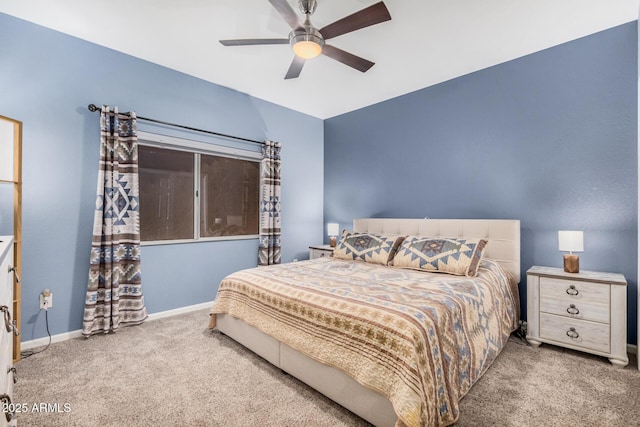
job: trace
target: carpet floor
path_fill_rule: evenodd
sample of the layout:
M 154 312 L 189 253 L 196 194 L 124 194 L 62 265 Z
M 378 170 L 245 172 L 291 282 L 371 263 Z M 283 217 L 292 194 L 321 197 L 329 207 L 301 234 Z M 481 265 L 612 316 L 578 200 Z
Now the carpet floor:
M 140 326 L 125 328 L 114 334 L 75 339 L 53 344 L 45 351 L 17 363 L 18 382 L 14 387 L 14 402 L 23 410 L 16 415 L 20 426 L 368 426 L 366 422 L 273 366 L 227 337 L 206 329 L 209 310 L 200 310 L 172 317 L 146 322 Z M 613 369 L 606 359 L 547 345 L 534 348 L 513 337 L 492 366 L 461 401 L 461 414 L 456 426 L 621 426 L 640 425 L 640 373 L 635 368 L 635 361 L 624 369 Z

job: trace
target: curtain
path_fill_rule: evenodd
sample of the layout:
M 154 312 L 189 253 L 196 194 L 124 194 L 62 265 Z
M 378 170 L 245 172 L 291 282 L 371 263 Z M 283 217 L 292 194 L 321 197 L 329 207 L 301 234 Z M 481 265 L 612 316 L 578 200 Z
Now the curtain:
M 261 161 L 260 174 L 261 199 L 260 202 L 260 236 L 258 260 L 259 265 L 281 264 L 281 222 L 280 213 L 281 169 L 280 152 L 281 144 L 276 142 L 269 141 L 265 141 L 262 148 L 263 160 Z
M 142 293 L 140 263 L 139 189 L 138 184 L 138 154 L 135 113 L 119 114 L 116 106 L 112 112 L 108 106 L 103 106 L 100 121 L 101 131 L 99 168 L 96 205 L 90 258 L 89 275 L 82 331 L 84 336 L 115 331 L 121 326 L 139 324 L 147 318 L 147 314 Z

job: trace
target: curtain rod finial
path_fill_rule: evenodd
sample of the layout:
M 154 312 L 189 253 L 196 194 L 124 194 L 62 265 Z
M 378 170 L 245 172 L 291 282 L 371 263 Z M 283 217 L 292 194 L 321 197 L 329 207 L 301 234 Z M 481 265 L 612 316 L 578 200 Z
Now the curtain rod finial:
M 89 104 L 88 106 L 88 110 L 92 112 L 94 112 L 99 110 L 101 109 L 94 104 Z

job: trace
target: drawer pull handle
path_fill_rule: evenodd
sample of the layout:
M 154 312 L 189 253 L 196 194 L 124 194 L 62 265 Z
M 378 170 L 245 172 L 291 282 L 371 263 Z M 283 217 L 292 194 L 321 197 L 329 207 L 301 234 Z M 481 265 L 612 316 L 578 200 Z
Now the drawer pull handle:
M 14 405 L 12 405 L 11 397 L 10 396 L 6 394 L 2 394 L 1 396 L 0 394 L 0 400 L 5 408 L 9 408 L 10 409 L 5 412 L 5 417 L 7 422 L 11 422 L 15 415 L 15 412 L 12 410 Z
M 4 317 L 5 325 L 7 332 L 11 333 L 13 330 L 13 325 L 11 317 L 11 314 L 8 307 L 6 305 L 2 305 L 1 307 L 0 305 L 0 311 L 4 312 Z
M 570 314 L 575 315 L 576 315 L 580 313 L 580 311 L 574 304 L 570 304 L 569 309 L 568 307 L 566 311 Z
M 9 268 L 9 272 L 13 272 L 14 274 L 15 280 L 17 284 L 21 284 L 21 280 L 19 276 L 16 268 L 11 266 Z
M 579 292 L 575 287 L 575 285 L 570 285 L 570 286 L 566 291 L 566 293 L 570 295 L 575 296 L 579 294 Z
M 579 337 L 579 335 L 575 328 L 571 327 L 566 333 L 570 338 L 575 339 Z
M 13 383 L 16 384 L 18 380 L 17 377 L 17 372 L 15 367 L 11 367 L 8 371 L 8 375 L 9 374 L 13 373 L 12 379 L 13 377 Z

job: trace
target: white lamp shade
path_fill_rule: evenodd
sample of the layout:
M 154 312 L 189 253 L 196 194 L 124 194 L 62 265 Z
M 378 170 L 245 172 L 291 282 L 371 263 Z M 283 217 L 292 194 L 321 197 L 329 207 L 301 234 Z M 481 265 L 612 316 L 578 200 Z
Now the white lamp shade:
M 327 232 L 329 236 L 337 236 L 339 233 L 339 224 L 337 223 L 328 223 L 327 226 Z
M 564 231 L 559 231 L 558 234 L 559 247 L 559 251 L 568 252 L 584 252 L 583 235 L 583 231 Z

